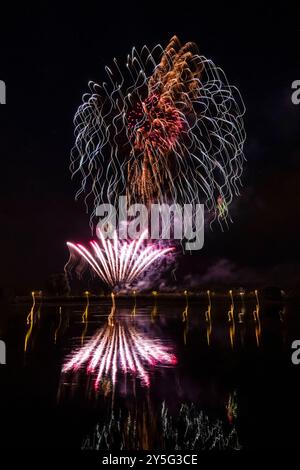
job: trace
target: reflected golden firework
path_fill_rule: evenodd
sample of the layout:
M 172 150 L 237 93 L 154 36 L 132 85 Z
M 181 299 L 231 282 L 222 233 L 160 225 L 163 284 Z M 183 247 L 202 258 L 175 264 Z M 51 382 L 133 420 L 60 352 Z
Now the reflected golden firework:
M 186 304 L 184 309 L 182 313 L 182 320 L 184 324 L 183 336 L 184 344 L 185 346 L 187 343 L 187 337 L 189 329 L 189 306 L 188 291 L 186 290 L 185 289 L 184 293 L 186 301 Z
M 40 318 L 40 310 L 41 312 L 42 299 L 41 292 L 37 292 L 33 291 L 31 294 L 32 298 L 32 306 L 28 315 L 27 316 L 26 322 L 29 327 L 26 333 L 24 343 L 24 352 L 26 353 L 28 349 L 29 343 L 31 340 L 34 325 Z M 40 304 L 36 305 L 37 301 L 35 300 L 38 298 L 40 299 Z
M 256 307 L 254 311 L 253 310 L 253 314 L 255 325 L 255 333 L 256 341 L 258 348 L 260 345 L 261 330 L 260 311 L 260 303 L 258 294 L 258 290 L 255 290 L 256 303 Z
M 212 308 L 211 299 L 211 295 L 210 290 L 207 290 L 208 301 L 208 305 L 207 309 L 205 313 L 205 319 L 207 324 L 207 328 L 206 332 L 207 342 L 208 346 L 210 346 L 210 341 L 212 330 L 212 323 L 211 314 Z
M 234 308 L 234 303 L 233 294 L 232 290 L 229 290 L 230 300 L 231 298 L 231 304 L 230 309 L 228 312 L 228 320 L 230 324 L 229 328 L 230 344 L 233 349 L 235 337 L 235 327 Z
M 59 310 L 59 320 L 58 325 L 55 331 L 54 336 L 54 344 L 58 343 L 57 342 L 58 333 L 60 329 L 62 322 L 62 308 L 60 305 Z

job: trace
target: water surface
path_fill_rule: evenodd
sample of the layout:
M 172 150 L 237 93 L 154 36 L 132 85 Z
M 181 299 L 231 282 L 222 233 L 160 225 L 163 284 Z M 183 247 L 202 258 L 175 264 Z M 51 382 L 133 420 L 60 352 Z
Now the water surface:
M 299 369 L 291 363 L 291 342 L 300 337 L 299 309 L 295 303 L 264 305 L 258 311 L 255 301 L 212 301 L 212 303 L 181 298 L 169 301 L 137 299 L 117 300 L 115 306 L 108 299 L 94 304 L 88 300 L 78 304 L 47 304 L 37 300 L 35 305 L 17 305 L 10 308 L 10 325 L 7 344 L 8 364 L 6 371 L 1 375 L 1 381 L 9 384 L 3 407 L 7 423 L 6 445 L 22 447 L 113 449 L 190 449 L 230 448 L 237 449 L 297 446 L 296 426 L 299 419 Z

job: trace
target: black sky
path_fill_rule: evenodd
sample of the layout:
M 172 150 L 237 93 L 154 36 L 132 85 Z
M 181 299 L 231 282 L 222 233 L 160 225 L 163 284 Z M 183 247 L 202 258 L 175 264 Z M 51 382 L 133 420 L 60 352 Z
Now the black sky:
M 1 287 L 12 286 L 18 290 L 42 287 L 44 281 L 50 274 L 61 271 L 67 258 L 66 239 L 80 240 L 89 238 L 88 217 L 81 202 L 74 202 L 75 185 L 70 181 L 69 153 L 73 143 L 72 118 L 89 80 L 102 81 L 104 65 L 109 64 L 113 57 L 124 58 L 133 45 L 166 43 L 174 33 L 183 41 L 194 40 L 204 55 L 211 58 L 226 71 L 229 81 L 239 87 L 247 108 L 245 123 L 247 134 L 246 152 L 247 162 L 243 179 L 244 189 L 233 209 L 234 223 L 225 234 L 216 227 L 213 233 L 207 233 L 204 249 L 192 258 L 181 260 L 182 278 L 192 272 L 193 278 L 215 279 L 219 276 L 246 283 L 258 279 L 267 283 L 284 281 L 293 284 L 300 279 L 299 252 L 300 107 L 291 103 L 291 83 L 300 78 L 300 8 L 260 5 L 222 6 L 200 2 L 150 2 L 84 2 L 58 8 L 44 2 L 35 11 L 27 5 L 6 13 L 1 19 L 0 44 L 0 78 L 7 84 L 7 104 L 0 107 L 1 198 Z

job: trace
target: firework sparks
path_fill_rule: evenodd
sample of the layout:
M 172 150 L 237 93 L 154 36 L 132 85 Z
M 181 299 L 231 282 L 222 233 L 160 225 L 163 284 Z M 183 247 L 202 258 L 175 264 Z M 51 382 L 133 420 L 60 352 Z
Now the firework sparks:
M 71 255 L 77 254 L 87 262 L 93 270 L 104 282 L 112 287 L 129 284 L 135 280 L 160 258 L 173 250 L 172 247 L 165 248 L 155 247 L 151 244 L 143 245 L 148 232 L 145 230 L 137 240 L 127 241 L 120 242 L 115 231 L 113 240 L 105 239 L 100 230 L 99 232 L 100 240 L 100 244 L 95 241 L 90 242 L 93 252 L 86 249 L 83 245 L 67 242 Z M 71 263 L 71 258 L 66 267 Z
M 138 376 L 144 386 L 149 387 L 150 381 L 149 368 L 160 365 L 166 365 L 171 366 L 176 364 L 177 360 L 175 355 L 169 352 L 169 349 L 157 340 L 153 340 L 146 338 L 135 330 L 131 325 L 123 324 L 119 321 L 115 323 L 108 323 L 101 329 L 94 336 L 85 346 L 73 353 L 63 367 L 63 373 L 71 371 L 75 372 L 85 365 L 87 373 L 95 375 L 95 389 L 97 390 L 101 382 L 109 377 L 114 385 L 116 383 L 118 371 L 124 374 L 130 373 L 134 376 Z
M 119 408 L 113 409 L 106 419 L 102 416 L 92 432 L 85 437 L 82 444 L 82 449 L 86 450 L 103 451 L 120 449 L 133 450 L 137 449 L 144 450 L 157 447 L 164 449 L 168 452 L 189 450 L 197 451 L 218 450 L 240 450 L 241 448 L 236 427 L 232 420 L 227 424 L 220 419 L 211 418 L 203 411 L 193 404 L 183 402 L 175 415 L 164 401 L 159 407 L 153 400 L 147 399 L 147 406 L 143 412 L 139 413 L 139 409 L 134 402 L 133 409 L 124 410 Z
M 74 118 L 76 144 L 72 150 L 70 168 L 72 176 L 79 175 L 82 182 L 76 196 L 84 194 L 87 208 L 91 210 L 91 223 L 95 214 L 96 207 L 103 201 L 114 204 L 119 195 L 127 194 L 128 200 L 148 204 L 155 202 L 204 203 L 213 220 L 217 218 L 221 224 L 230 218 L 228 209 L 234 196 L 238 195 L 244 160 L 243 148 L 245 140 L 243 117 L 245 109 L 238 89 L 228 83 L 225 73 L 210 60 L 198 53 L 197 45 L 189 42 L 182 46 L 177 37 L 173 37 L 165 49 L 158 44 L 151 50 L 145 46 L 139 51 L 134 47 L 124 66 L 115 59 L 112 67 L 106 67 L 107 80 L 100 85 L 90 81 L 90 93 L 85 94 Z

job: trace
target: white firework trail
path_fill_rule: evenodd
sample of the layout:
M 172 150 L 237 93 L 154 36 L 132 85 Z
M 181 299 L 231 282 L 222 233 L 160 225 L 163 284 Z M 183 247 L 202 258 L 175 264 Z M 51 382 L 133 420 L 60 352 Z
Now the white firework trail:
M 100 84 L 89 82 L 90 92 L 83 95 L 82 102 L 74 117 L 75 143 L 71 153 L 70 171 L 73 177 L 79 177 L 80 185 L 75 198 L 83 194 L 92 225 L 97 206 L 103 202 L 115 204 L 119 195 L 128 194 L 133 202 L 151 202 L 204 203 L 212 220 L 218 219 L 221 225 L 230 219 L 228 208 L 235 195 L 239 195 L 243 165 L 245 160 L 243 149 L 246 136 L 243 121 L 245 107 L 239 91 L 235 86 L 230 85 L 223 70 L 211 60 L 199 54 L 194 43 L 188 43 L 181 47 L 178 39 L 174 36 L 165 50 L 160 44 L 151 49 L 144 45 L 140 51 L 134 47 L 123 64 L 114 59 L 112 67 L 105 67 L 106 79 Z

